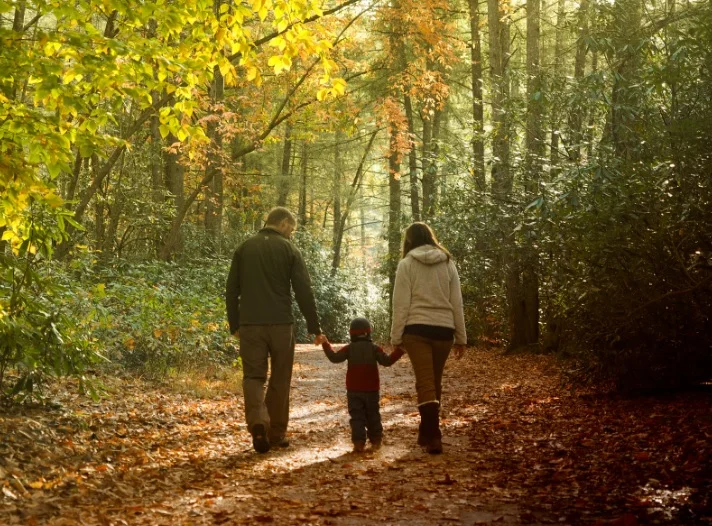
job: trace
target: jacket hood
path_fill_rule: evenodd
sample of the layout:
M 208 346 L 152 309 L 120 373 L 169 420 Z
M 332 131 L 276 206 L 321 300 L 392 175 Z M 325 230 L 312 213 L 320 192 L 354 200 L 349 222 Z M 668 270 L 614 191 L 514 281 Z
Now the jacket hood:
M 446 261 L 448 258 L 447 254 L 438 248 L 432 245 L 423 245 L 408 251 L 407 257 L 411 257 L 424 264 L 431 265 Z

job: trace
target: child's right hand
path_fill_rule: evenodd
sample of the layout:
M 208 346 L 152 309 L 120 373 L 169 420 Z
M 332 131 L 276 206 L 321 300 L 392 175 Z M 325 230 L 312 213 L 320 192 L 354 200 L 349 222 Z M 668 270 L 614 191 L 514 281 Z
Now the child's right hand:
M 329 343 L 329 341 L 325 334 L 321 334 L 316 336 L 314 341 L 314 345 L 320 345 L 324 343 Z

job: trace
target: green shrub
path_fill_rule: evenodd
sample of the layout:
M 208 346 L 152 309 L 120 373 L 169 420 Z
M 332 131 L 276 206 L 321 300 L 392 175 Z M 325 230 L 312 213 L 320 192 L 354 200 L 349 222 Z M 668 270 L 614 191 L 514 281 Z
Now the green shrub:
M 229 334 L 225 320 L 224 281 L 228 269 L 226 260 L 202 260 L 183 264 L 156 262 L 132 263 L 117 261 L 110 266 L 103 267 L 90 263 L 75 261 L 72 265 L 74 272 L 68 279 L 84 284 L 76 292 L 73 308 L 80 321 L 92 335 L 92 343 L 98 348 L 103 349 L 109 359 L 127 369 L 139 372 L 151 378 L 162 378 L 174 369 L 185 369 L 208 364 L 230 365 L 237 357 L 235 343 Z
M 32 203 L 25 212 L 24 221 L 18 231 L 8 233 L 13 245 L 6 247 L 0 242 L 0 326 L 0 392 L 14 400 L 43 399 L 43 387 L 51 378 L 68 375 L 77 376 L 80 388 L 95 396 L 95 384 L 87 379 L 85 372 L 90 365 L 100 359 L 99 353 L 90 346 L 88 336 L 76 322 L 68 306 L 73 292 L 56 279 L 55 267 L 50 261 L 54 244 L 64 239 L 64 221 L 70 221 L 63 209 L 51 210 L 46 206 Z

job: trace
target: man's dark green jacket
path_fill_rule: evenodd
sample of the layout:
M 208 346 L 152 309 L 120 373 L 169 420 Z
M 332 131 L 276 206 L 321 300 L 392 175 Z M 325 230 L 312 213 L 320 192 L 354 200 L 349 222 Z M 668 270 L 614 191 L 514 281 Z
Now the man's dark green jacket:
M 308 332 L 312 334 L 320 334 L 321 332 L 310 278 L 300 251 L 286 238 L 275 229 L 265 228 L 241 244 L 234 254 L 226 285 L 226 302 L 228 319 L 231 333 L 246 325 L 265 325 L 294 323 L 292 308 L 291 290 L 294 290 L 298 306 L 306 319 Z

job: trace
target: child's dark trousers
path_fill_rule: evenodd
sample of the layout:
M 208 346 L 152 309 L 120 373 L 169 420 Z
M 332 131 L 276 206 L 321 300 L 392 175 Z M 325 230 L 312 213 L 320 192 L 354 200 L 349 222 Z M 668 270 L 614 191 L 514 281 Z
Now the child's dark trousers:
M 347 391 L 348 408 L 353 442 L 365 442 L 367 437 L 372 442 L 382 439 L 383 429 L 381 421 L 379 402 L 380 398 L 378 391 Z

